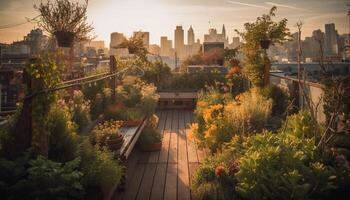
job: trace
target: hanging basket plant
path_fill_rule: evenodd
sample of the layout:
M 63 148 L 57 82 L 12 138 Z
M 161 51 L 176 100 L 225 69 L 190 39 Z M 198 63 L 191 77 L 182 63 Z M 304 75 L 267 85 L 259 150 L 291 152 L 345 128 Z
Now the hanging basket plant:
M 58 46 L 61 47 L 71 47 L 74 41 L 74 34 L 73 32 L 57 31 L 52 34 L 56 37 Z
M 63 47 L 71 47 L 75 41 L 84 41 L 92 39 L 89 34 L 93 29 L 92 25 L 87 22 L 87 12 L 88 0 L 85 0 L 85 3 L 81 4 L 77 2 L 72 2 L 68 0 L 57 0 L 51 1 L 49 0 L 45 3 L 41 2 L 39 5 L 35 5 L 34 8 L 39 11 L 40 15 L 39 26 L 57 39 L 58 46 Z

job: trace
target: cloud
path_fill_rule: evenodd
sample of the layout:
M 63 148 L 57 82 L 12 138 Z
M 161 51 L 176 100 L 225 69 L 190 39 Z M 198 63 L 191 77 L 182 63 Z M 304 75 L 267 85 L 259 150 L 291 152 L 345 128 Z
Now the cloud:
M 269 7 L 259 5 L 255 4 L 241 3 L 243 2 L 233 1 L 226 1 L 229 3 L 233 4 L 246 6 L 251 7 L 257 8 L 270 9 Z
M 274 6 L 286 8 L 295 10 L 304 11 L 309 11 L 307 12 L 311 11 L 306 9 L 295 7 L 296 6 L 292 6 L 284 4 L 280 4 L 272 2 L 265 2 L 266 4 Z

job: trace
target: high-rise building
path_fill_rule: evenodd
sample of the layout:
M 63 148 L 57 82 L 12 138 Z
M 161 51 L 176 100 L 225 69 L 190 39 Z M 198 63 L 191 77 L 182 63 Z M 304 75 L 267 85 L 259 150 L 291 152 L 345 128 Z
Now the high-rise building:
M 168 40 L 168 38 L 164 36 L 162 37 L 161 38 L 160 45 L 161 43 L 160 51 L 160 55 L 163 56 L 171 56 L 172 44 L 172 40 Z
M 123 43 L 126 39 L 126 38 L 122 33 L 114 32 L 112 33 L 111 33 L 110 50 L 110 55 L 116 55 L 118 52 L 118 46 Z
M 188 44 L 189 45 L 193 45 L 195 40 L 194 31 L 191 25 L 188 31 L 188 42 L 187 40 Z
M 224 23 L 222 29 L 222 34 L 225 39 L 226 37 L 226 31 Z
M 138 37 L 142 38 L 143 43 L 145 48 L 148 49 L 149 47 L 150 36 L 149 32 L 146 32 L 138 31 L 133 33 L 134 37 Z
M 335 24 L 333 23 L 329 24 L 326 24 L 325 27 L 325 54 L 328 55 L 337 55 L 338 53 L 338 40 L 337 42 L 338 36 L 337 32 L 335 29 Z
M 174 39 L 175 47 L 175 51 L 178 53 L 176 54 L 180 57 L 183 57 L 184 51 L 184 31 L 182 27 L 183 26 L 176 26 L 176 28 L 174 32 L 175 37 Z

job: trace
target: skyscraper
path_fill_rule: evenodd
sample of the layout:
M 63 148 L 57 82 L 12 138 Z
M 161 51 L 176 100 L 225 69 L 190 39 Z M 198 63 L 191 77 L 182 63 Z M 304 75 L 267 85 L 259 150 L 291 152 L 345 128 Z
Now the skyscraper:
M 161 56 L 170 56 L 171 54 L 172 45 L 172 41 L 171 40 L 167 40 L 169 39 L 165 36 L 164 36 L 162 37 L 161 38 L 161 42 L 160 40 L 161 47 L 159 48 L 161 48 L 160 52 Z
M 183 26 L 176 26 L 175 32 L 174 33 L 175 37 L 174 39 L 175 47 L 175 51 L 176 51 L 178 56 L 182 57 L 183 56 L 184 48 L 184 31 L 182 27 Z
M 226 39 L 226 31 L 224 23 L 222 29 L 222 34 L 225 39 Z
M 338 36 L 337 32 L 335 29 L 335 24 L 333 23 L 329 24 L 326 24 L 325 27 L 325 54 L 328 55 L 337 55 L 338 53 L 338 40 L 337 42 Z
M 193 45 L 195 40 L 194 32 L 192 27 L 191 25 L 188 31 L 188 42 L 187 40 L 188 44 L 189 45 Z

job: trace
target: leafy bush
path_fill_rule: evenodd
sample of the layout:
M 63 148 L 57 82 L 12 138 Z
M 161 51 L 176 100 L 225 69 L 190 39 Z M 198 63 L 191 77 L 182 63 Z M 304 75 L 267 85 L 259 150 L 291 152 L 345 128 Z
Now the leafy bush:
M 30 166 L 31 166 L 28 170 L 28 181 L 32 186 L 31 194 L 34 199 L 82 199 L 84 194 L 84 190 L 80 182 L 83 174 L 78 170 L 80 162 L 80 158 L 77 158 L 71 161 L 64 164 L 54 162 L 47 159 L 43 157 L 39 156 L 38 158 L 29 162 Z
M 64 164 L 54 162 L 40 156 L 35 159 L 31 159 L 31 153 L 26 153 L 14 161 L 1 159 L 0 162 L 0 190 L 3 198 L 6 199 L 83 199 L 84 190 L 80 182 L 83 174 L 78 170 L 80 159 L 78 158 Z
M 77 125 L 77 129 L 78 133 L 82 133 L 83 129 L 90 123 L 90 104 L 84 99 L 84 95 L 81 91 L 77 90 L 75 90 L 71 102 L 70 100 L 68 104 L 71 114 L 72 112 L 72 118 L 76 125 Z
M 233 144 L 232 148 L 237 145 L 243 145 L 240 154 L 236 158 L 239 165 L 239 169 L 235 176 L 237 183 L 236 190 L 242 197 L 250 199 L 261 199 L 262 196 L 268 199 L 305 199 L 315 197 L 319 198 L 321 193 L 324 197 L 335 188 L 337 178 L 335 169 L 331 166 L 327 165 L 317 154 L 313 139 L 299 138 L 291 134 L 278 134 L 264 133 L 249 137 L 243 144 Z
M 268 99 L 272 99 L 272 115 L 281 115 L 285 112 L 288 105 L 288 96 L 282 89 L 277 86 L 273 85 L 269 85 L 261 89 L 260 92 L 262 95 Z
M 114 185 L 119 183 L 123 174 L 123 170 L 121 166 L 118 161 L 113 158 L 113 154 L 106 148 L 101 149 L 97 146 L 93 146 L 87 141 L 85 141 L 82 146 L 82 148 L 80 153 L 82 161 L 80 166 L 83 174 L 84 174 L 82 178 L 82 183 L 85 188 L 89 189 L 93 188 L 97 188 L 101 190 L 106 194 Z
M 76 134 L 76 130 L 75 125 L 72 121 L 72 117 L 70 113 L 68 108 L 63 101 L 62 101 L 57 104 L 52 106 L 52 107 L 47 118 L 49 126 L 48 128 L 49 134 L 49 144 L 50 146 L 48 155 L 49 159 L 56 161 L 63 162 L 71 160 L 75 158 L 77 153 L 78 145 L 78 137 Z
M 161 142 L 162 138 L 162 136 L 159 131 L 149 126 L 146 126 L 143 131 L 138 141 L 140 144 L 141 145 L 147 145 Z
M 193 137 L 199 141 L 200 145 L 209 147 L 212 152 L 216 152 L 225 142 L 229 142 L 234 134 L 245 135 L 254 134 L 261 131 L 265 126 L 270 115 L 271 101 L 266 99 L 254 89 L 250 91 L 242 94 L 235 99 L 229 97 L 225 97 L 217 91 L 209 91 L 209 93 L 200 97 L 197 103 L 197 107 L 195 112 L 196 116 L 196 123 L 191 126 L 191 133 L 190 138 Z
M 300 111 L 299 113 L 289 116 L 288 119 L 286 128 L 286 132 L 293 134 L 300 138 L 303 137 L 310 138 L 314 138 L 317 142 L 320 138 L 321 134 L 321 127 L 312 119 L 311 114 L 307 111 Z
M 222 152 L 208 158 L 195 174 L 194 179 L 194 193 L 202 199 L 210 194 L 208 191 L 213 191 L 213 188 L 223 188 L 230 195 L 231 199 L 239 198 L 244 199 L 333 199 L 338 192 L 344 195 L 349 183 L 349 171 L 342 166 L 338 158 L 331 154 L 317 149 L 315 143 L 315 132 L 320 129 L 312 128 L 315 124 L 310 120 L 308 120 L 308 113 L 303 112 L 289 117 L 286 131 L 276 134 L 269 132 L 264 132 L 259 134 L 245 136 L 235 135 L 230 142 L 225 145 Z M 216 177 L 219 170 L 223 175 L 228 174 L 231 185 L 223 185 Z

